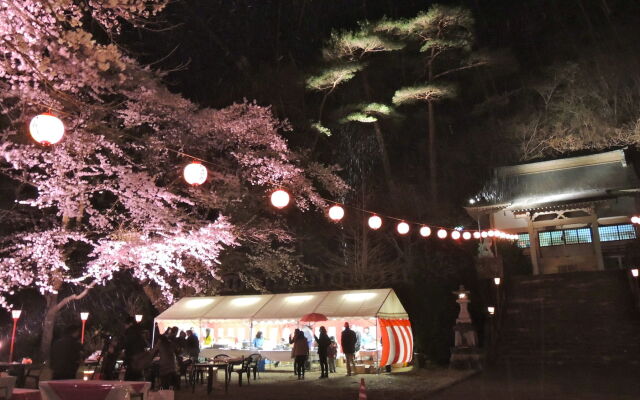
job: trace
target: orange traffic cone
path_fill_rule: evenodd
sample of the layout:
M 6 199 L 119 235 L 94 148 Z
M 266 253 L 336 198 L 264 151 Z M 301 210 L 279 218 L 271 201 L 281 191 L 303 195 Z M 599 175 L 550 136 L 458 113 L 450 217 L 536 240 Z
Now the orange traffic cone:
M 361 378 L 360 386 L 359 391 L 359 395 L 358 400 L 367 400 L 366 389 L 364 378 Z

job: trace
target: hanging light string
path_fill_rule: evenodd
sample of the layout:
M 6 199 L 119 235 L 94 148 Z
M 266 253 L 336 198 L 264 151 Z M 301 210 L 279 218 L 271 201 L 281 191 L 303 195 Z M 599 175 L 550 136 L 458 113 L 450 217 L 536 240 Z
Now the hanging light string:
M 495 229 L 482 230 L 478 223 L 478 229 L 459 229 L 452 227 L 430 224 L 397 217 L 318 196 L 328 204 L 329 217 L 335 222 L 342 220 L 345 215 L 344 208 L 350 209 L 370 216 L 380 218 L 374 224 L 370 221 L 370 229 L 377 230 L 382 226 L 381 219 L 391 220 L 397 222 L 396 228 L 399 234 L 404 235 L 410 232 L 410 225 L 418 226 L 423 237 L 427 237 L 434 233 L 441 239 L 449 237 L 455 240 L 460 239 L 468 240 L 470 239 L 491 238 L 513 240 L 518 240 L 518 235 L 505 233 Z M 214 163 L 188 153 L 166 146 L 165 150 L 193 161 L 185 167 L 183 172 L 185 181 L 194 186 L 198 186 L 206 181 L 207 171 L 204 165 L 216 166 Z M 274 207 L 281 209 L 287 206 L 290 201 L 290 194 L 281 188 L 271 193 L 271 201 Z M 120 134 L 140 142 L 141 138 L 125 133 Z M 336 206 L 343 209 L 330 210 Z M 637 222 L 640 223 L 640 217 Z

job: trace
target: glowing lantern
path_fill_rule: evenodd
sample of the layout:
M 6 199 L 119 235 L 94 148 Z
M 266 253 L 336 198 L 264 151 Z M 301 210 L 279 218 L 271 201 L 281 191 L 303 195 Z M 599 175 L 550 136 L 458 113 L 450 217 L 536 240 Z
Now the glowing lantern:
M 476 232 L 473 233 L 473 237 L 476 239 L 479 239 L 481 237 L 481 233 L 476 231 Z
M 203 184 L 207 178 L 207 170 L 205 166 L 198 162 L 192 162 L 185 167 L 183 173 L 184 178 L 187 183 L 191 185 L 196 186 Z
M 496 286 L 500 285 L 501 281 L 501 278 L 499 277 L 495 277 L 494 279 L 494 283 Z
M 273 206 L 280 209 L 285 207 L 289 204 L 290 200 L 290 196 L 289 195 L 286 191 L 280 189 L 275 191 L 274 191 L 271 196 L 271 202 Z
M 484 232 L 481 232 L 481 236 L 482 238 L 486 238 L 488 237 L 488 233 L 486 231 L 482 231 Z
M 30 134 L 35 141 L 43 145 L 51 145 L 59 142 L 62 138 L 64 134 L 64 126 L 61 120 L 55 116 L 49 113 L 43 113 L 32 118 L 29 127 Z
M 438 238 L 443 239 L 447 237 L 447 231 L 444 229 L 439 229 L 437 233 Z
M 424 237 L 426 237 L 430 236 L 431 232 L 431 230 L 430 228 L 426 226 L 422 226 L 419 231 L 420 235 Z
M 380 217 L 376 215 L 372 215 L 368 220 L 368 224 L 370 228 L 375 230 L 379 229 L 382 225 L 382 221 Z
M 339 205 L 335 205 L 329 208 L 329 210 L 328 215 L 329 213 L 329 218 L 335 221 L 339 221 L 343 218 L 345 213 L 344 209 L 340 206 Z
M 639 272 L 637 268 L 633 268 L 635 269 L 631 269 L 632 276 L 635 278 L 638 278 Z
M 487 308 L 488 312 L 490 315 L 494 315 L 495 311 L 495 307 L 491 306 L 488 306 Z
M 634 216 L 632 217 L 631 218 L 631 222 L 634 224 L 640 224 L 640 217 Z
M 404 235 L 408 233 L 410 228 L 408 224 L 405 222 L 399 222 L 397 226 L 397 232 L 402 235 Z
M 493 230 L 489 230 L 487 233 L 487 234 L 489 237 L 493 237 L 495 236 L 495 232 Z
M 140 314 L 136 314 L 135 316 L 135 320 L 138 324 L 139 323 L 142 321 L 143 317 L 144 316 Z
M 453 231 L 451 234 L 451 238 L 455 240 L 461 239 L 460 238 L 461 235 L 459 231 Z
M 464 232 L 462 235 L 463 239 L 465 240 L 469 240 L 471 237 L 471 233 L 469 232 Z

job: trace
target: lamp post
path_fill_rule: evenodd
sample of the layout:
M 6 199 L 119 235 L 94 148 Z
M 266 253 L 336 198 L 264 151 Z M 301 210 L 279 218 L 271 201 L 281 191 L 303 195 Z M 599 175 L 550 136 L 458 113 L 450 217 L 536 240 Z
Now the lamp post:
M 87 321 L 89 316 L 89 312 L 82 312 L 81 311 L 80 316 L 82 322 L 81 339 L 81 344 L 84 344 L 85 329 L 86 321 Z
M 140 314 L 136 314 L 135 316 L 135 320 L 138 324 L 139 323 L 142 321 L 143 317 L 144 316 Z
M 637 268 L 633 268 L 635 269 L 631 269 L 631 273 L 634 278 L 638 278 L 639 272 Z
M 14 347 L 17 322 L 20 317 L 21 313 L 21 310 L 12 310 L 11 315 L 12 313 L 13 323 L 12 336 L 10 348 L 9 362 L 12 362 L 13 360 Z

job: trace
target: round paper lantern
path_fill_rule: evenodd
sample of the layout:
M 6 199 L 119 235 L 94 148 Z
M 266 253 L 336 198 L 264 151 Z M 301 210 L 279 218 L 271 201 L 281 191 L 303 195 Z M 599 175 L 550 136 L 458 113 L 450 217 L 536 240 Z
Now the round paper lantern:
M 431 232 L 431 229 L 427 226 L 422 226 L 419 231 L 420 235 L 424 237 L 426 237 L 430 236 Z
M 481 236 L 482 238 L 486 238 L 488 237 L 488 233 L 486 231 L 482 231 L 484 232 L 481 232 Z
M 456 240 L 460 239 L 461 234 L 460 233 L 459 231 L 454 231 L 456 230 L 452 231 L 451 236 L 452 239 Z
M 476 239 L 479 239 L 481 237 L 481 233 L 476 231 L 476 232 L 473 233 L 473 237 Z
M 206 181 L 207 177 L 207 170 L 205 166 L 198 162 L 192 162 L 185 167 L 183 173 L 184 178 L 186 182 L 194 186 L 200 185 Z
M 271 202 L 273 206 L 280 209 L 285 207 L 289 204 L 290 200 L 290 196 L 289 195 L 286 191 L 280 189 L 275 191 L 271 194 Z
M 62 138 L 64 134 L 64 126 L 61 120 L 55 116 L 49 113 L 43 113 L 32 118 L 29 127 L 30 134 L 35 141 L 43 145 L 51 145 L 59 142 Z
M 631 218 L 631 222 L 634 224 L 639 224 L 640 222 L 640 217 L 634 216 L 632 217 Z
M 397 224 L 397 231 L 399 234 L 404 235 L 408 233 L 410 229 L 409 225 L 405 222 L 401 222 Z
M 447 231 L 444 229 L 439 229 L 437 233 L 438 238 L 443 239 L 447 237 Z
M 339 205 L 335 205 L 329 208 L 329 210 L 328 215 L 329 213 L 329 218 L 333 220 L 334 221 L 339 221 L 344 217 L 345 213 L 344 209 L 340 206 Z
M 376 215 L 372 215 L 368 220 L 368 224 L 370 228 L 375 230 L 379 229 L 382 225 L 382 221 L 380 217 Z
M 469 232 L 463 232 L 462 236 L 464 240 L 469 240 L 471 237 L 471 233 Z
M 489 237 L 493 237 L 495 236 L 495 232 L 493 230 L 489 230 L 487 233 L 487 234 Z

